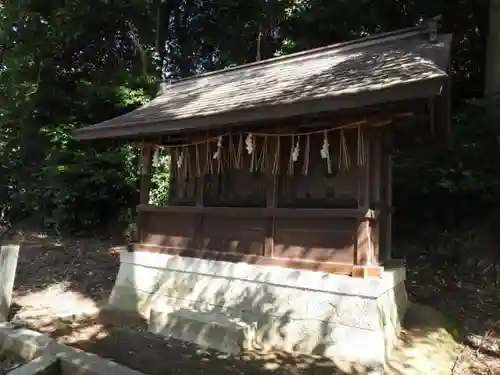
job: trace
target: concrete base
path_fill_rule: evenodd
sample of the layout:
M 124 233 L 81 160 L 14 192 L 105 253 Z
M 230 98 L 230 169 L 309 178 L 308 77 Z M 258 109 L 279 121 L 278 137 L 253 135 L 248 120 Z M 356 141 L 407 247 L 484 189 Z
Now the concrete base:
M 370 366 L 384 364 L 390 352 L 401 326 L 401 321 L 407 305 L 407 297 L 404 285 L 405 269 L 401 268 L 385 271 L 382 278 L 357 279 L 345 276 L 274 267 L 206 260 L 142 252 L 130 253 L 122 251 L 120 270 L 109 301 L 111 307 L 123 310 L 138 312 L 150 320 L 150 330 L 159 333 L 233 353 L 244 347 L 257 345 L 276 348 L 284 351 L 323 355 L 339 361 L 348 361 Z
M 19 245 L 2 245 L 0 248 L 0 322 L 6 321 L 12 301 L 12 295 L 19 253 Z

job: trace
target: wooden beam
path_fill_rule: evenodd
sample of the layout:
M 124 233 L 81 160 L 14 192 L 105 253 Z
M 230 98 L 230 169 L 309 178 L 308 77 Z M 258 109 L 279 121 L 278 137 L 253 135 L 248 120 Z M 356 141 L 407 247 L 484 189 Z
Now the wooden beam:
M 141 251 L 146 252 L 160 253 L 209 260 L 224 261 L 234 263 L 243 263 L 267 266 L 271 266 L 295 269 L 306 270 L 336 274 L 349 275 L 357 277 L 365 277 L 369 276 L 380 277 L 384 268 L 377 266 L 359 266 L 343 263 L 322 262 L 288 258 L 273 258 L 264 256 L 229 252 L 223 252 L 200 250 L 185 248 L 175 248 L 163 246 L 140 244 L 131 244 L 128 249 L 135 252 Z
M 374 277 L 381 277 L 384 270 L 384 268 L 380 266 L 352 266 L 351 276 L 359 278 Z
M 370 219 L 377 218 L 377 211 L 369 209 L 338 209 L 278 208 L 235 207 L 227 207 L 205 206 L 201 207 L 193 206 L 167 206 L 139 205 L 138 210 L 155 212 L 176 213 L 185 213 L 189 214 L 202 213 L 206 215 L 215 215 L 235 217 L 256 217 L 271 216 L 285 218 L 347 218 Z

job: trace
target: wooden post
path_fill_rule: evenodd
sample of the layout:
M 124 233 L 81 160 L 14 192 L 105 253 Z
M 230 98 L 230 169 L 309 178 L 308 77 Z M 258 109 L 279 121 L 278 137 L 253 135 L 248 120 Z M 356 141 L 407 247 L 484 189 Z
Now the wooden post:
M 376 129 L 373 133 L 373 136 L 370 151 L 371 152 L 370 159 L 370 175 L 371 179 L 370 184 L 370 208 L 377 209 L 380 204 L 381 194 L 381 160 L 382 154 L 380 129 Z
M 358 190 L 358 205 L 362 208 L 368 209 L 370 205 L 370 166 L 371 162 L 370 159 L 371 140 L 372 132 L 367 131 L 363 129 L 364 143 L 364 162 L 362 166 L 357 166 L 358 170 L 358 176 L 357 180 Z
M 366 266 L 372 264 L 372 255 L 373 247 L 371 243 L 370 228 L 368 219 L 364 219 L 359 222 L 355 249 L 355 264 L 359 266 Z
M 380 256 L 380 262 L 386 262 L 391 259 L 392 249 L 392 156 L 385 150 L 382 160 L 382 182 L 383 186 L 382 193 L 383 208 L 381 214 L 381 219 L 380 224 L 381 228 L 381 244 L 382 250 Z
M 359 222 L 355 247 L 355 255 L 353 271 L 352 275 L 358 277 L 379 276 L 384 269 L 380 265 L 380 231 L 383 227 L 384 223 L 388 222 L 384 216 L 384 197 L 390 192 L 384 192 L 384 188 L 387 183 L 384 179 L 383 162 L 382 131 L 379 129 L 372 129 L 365 137 L 365 164 L 358 180 L 359 190 L 358 198 L 362 208 L 378 210 L 376 218 L 365 218 Z M 390 226 L 390 218 L 388 225 Z
M 201 166 L 196 165 L 195 161 L 194 173 L 198 174 L 197 168 L 200 167 L 200 175 L 197 179 L 196 204 L 197 207 L 204 207 L 204 198 L 205 180 L 206 176 Z M 194 236 L 195 236 L 195 244 L 198 249 L 202 249 L 204 246 L 203 230 L 204 222 L 204 214 L 200 211 L 196 220 L 196 224 Z M 199 163 L 204 165 L 206 156 L 206 150 L 199 145 L 198 153 L 199 157 Z M 200 140 L 200 138 L 196 138 L 196 142 Z M 206 148 L 206 145 L 202 146 Z M 196 155 L 195 158 L 196 161 Z
M 386 185 L 387 193 L 387 207 L 388 205 L 387 214 L 387 224 L 386 233 L 387 231 L 386 240 L 386 252 L 385 254 L 387 258 L 383 260 L 390 260 L 392 255 L 392 212 L 393 208 L 392 197 L 392 155 L 388 154 L 387 157 L 387 187 Z
M 149 204 L 150 191 L 151 185 L 152 159 L 153 153 L 153 145 L 149 143 L 143 142 L 141 146 L 140 155 L 140 204 L 143 205 Z M 144 212 L 138 211 L 138 228 L 139 240 L 140 242 L 144 241 L 144 233 L 143 229 L 145 225 L 145 221 Z
M 266 196 L 266 208 L 277 208 L 277 190 L 279 182 L 278 175 L 272 174 L 272 165 L 268 165 L 267 187 Z M 274 248 L 275 216 L 270 216 L 272 217 L 267 218 L 265 243 L 264 250 L 264 255 L 268 257 L 272 257 L 274 252 Z M 275 140 L 269 143 L 268 155 L 274 155 L 273 147 L 277 148 L 277 141 Z
M 362 278 L 371 276 L 380 277 L 383 271 L 382 267 L 378 265 L 374 255 L 374 248 L 371 224 L 371 219 L 366 218 L 359 222 L 355 246 L 355 257 L 351 275 L 354 277 L 362 277 Z
M 375 209 L 378 214 L 383 206 L 381 200 L 381 159 L 382 155 L 381 138 L 381 133 L 380 129 L 375 129 L 372 134 L 373 134 L 370 150 L 371 155 L 370 160 L 370 208 Z M 380 247 L 379 230 L 380 226 L 378 222 L 380 219 L 380 215 L 377 215 L 377 219 L 370 221 L 370 228 L 374 250 L 374 262 L 379 263 Z

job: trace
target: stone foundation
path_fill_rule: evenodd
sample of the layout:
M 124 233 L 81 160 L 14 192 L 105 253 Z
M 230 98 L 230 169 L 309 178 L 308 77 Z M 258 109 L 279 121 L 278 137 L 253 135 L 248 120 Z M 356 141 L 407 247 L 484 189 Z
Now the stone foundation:
M 333 359 L 370 365 L 383 364 L 391 350 L 407 305 L 407 298 L 404 284 L 405 270 L 401 268 L 385 271 L 382 278 L 353 278 L 346 276 L 274 267 L 206 260 L 143 252 L 129 253 L 125 251 L 120 255 L 121 263 L 116 282 L 109 301 L 110 307 L 139 313 L 149 320 L 151 331 L 231 352 L 238 351 L 237 346 L 243 347 L 256 345 L 272 347 L 287 351 L 323 355 Z

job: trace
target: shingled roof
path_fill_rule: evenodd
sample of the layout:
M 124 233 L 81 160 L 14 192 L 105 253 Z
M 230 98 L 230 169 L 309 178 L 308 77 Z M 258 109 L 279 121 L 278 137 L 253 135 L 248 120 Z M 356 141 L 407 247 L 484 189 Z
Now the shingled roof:
M 440 94 L 449 62 L 451 35 L 440 35 L 433 43 L 429 39 L 429 29 L 411 28 L 276 58 L 178 80 L 166 86 L 161 94 L 145 105 L 129 113 L 75 131 L 75 136 L 80 139 L 108 138 L 170 133 L 219 126 L 234 125 L 262 120 L 284 118 L 292 116 L 350 108 L 408 99 L 433 97 Z

